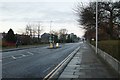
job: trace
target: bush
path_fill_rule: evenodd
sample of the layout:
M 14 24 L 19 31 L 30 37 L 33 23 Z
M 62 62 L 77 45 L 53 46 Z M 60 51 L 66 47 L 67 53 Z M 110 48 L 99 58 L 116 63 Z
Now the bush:
M 2 47 L 8 47 L 15 46 L 15 43 L 11 42 L 7 42 L 3 41 L 2 43 Z

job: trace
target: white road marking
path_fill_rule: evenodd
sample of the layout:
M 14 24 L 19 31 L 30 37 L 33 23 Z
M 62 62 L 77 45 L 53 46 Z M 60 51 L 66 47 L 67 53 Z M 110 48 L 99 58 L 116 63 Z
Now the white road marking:
M 2 61 L 1 59 L 0 62 Z
M 22 58 L 28 56 L 30 55 L 28 55 L 20 54 L 23 56 L 17 58 Z
M 21 57 L 17 57 L 19 58 L 23 58 L 23 56 Z
M 22 54 L 23 57 L 27 56 L 23 54 Z
M 32 55 L 34 54 L 30 52 L 26 52 L 28 53 Z
M 52 67 L 48 67 L 47 69 L 42 72 L 44 73 L 50 69 Z
M 14 59 L 16 59 L 16 57 L 12 56 L 10 56 Z

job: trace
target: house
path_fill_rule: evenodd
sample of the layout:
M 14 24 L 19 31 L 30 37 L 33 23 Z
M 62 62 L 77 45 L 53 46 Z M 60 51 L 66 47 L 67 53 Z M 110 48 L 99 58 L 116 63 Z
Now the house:
M 70 36 L 71 41 L 74 42 L 78 42 L 78 37 L 73 33 L 71 33 Z
M 49 43 L 50 34 L 49 33 L 45 33 L 41 35 L 41 42 L 44 43 Z

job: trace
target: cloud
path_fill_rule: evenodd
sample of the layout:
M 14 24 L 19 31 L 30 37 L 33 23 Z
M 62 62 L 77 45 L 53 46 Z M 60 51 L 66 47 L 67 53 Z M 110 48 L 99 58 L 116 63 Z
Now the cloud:
M 2 16 L 1 19 L 2 17 L 2 21 L 20 21 L 35 20 L 54 20 L 61 21 L 70 19 L 74 17 L 72 11 L 71 7 L 72 3 L 65 3 L 67 2 L 63 3 L 64 2 L 60 3 L 55 2 L 51 3 L 45 2 L 35 3 L 37 2 L 33 3 L 19 2 L 20 3 L 16 2 L 13 2 L 9 3 L 1 3 L 2 5 L 0 8 L 0 10 L 2 13 L 0 16 Z
M 77 17 L 73 14 L 73 12 L 72 8 L 74 7 L 74 3 L 72 2 L 0 2 L 0 12 L 3 12 L 1 13 L 0 14 L 0 21 L 2 25 L 3 26 L 7 28 L 3 29 L 0 29 L 4 31 L 6 30 L 6 29 L 11 27 L 12 28 L 17 31 L 17 29 L 22 28 L 26 27 L 25 26 L 25 24 L 31 23 L 35 23 L 39 21 L 41 21 L 42 25 L 46 27 L 46 32 L 50 30 L 48 30 L 49 28 L 50 22 L 52 19 L 53 23 L 52 22 L 53 29 L 58 29 L 63 28 L 67 26 L 67 28 L 72 29 L 68 31 L 72 31 L 73 29 L 74 28 L 77 30 L 78 30 L 77 27 L 72 27 L 77 25 L 72 25 L 75 24 L 76 24 L 75 18 Z M 73 28 L 68 28 L 71 27 Z M 73 32 L 75 32 L 74 30 Z M 18 27 L 20 28 L 17 28 Z
M 75 2 L 77 0 L 0 0 L 0 2 Z

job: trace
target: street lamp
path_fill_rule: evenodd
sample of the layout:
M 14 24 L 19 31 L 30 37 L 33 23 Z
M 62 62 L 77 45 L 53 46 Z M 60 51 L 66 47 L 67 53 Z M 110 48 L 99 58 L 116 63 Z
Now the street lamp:
M 50 44 L 50 48 L 53 48 L 52 39 L 51 31 L 51 27 L 52 21 L 50 21 L 50 35 L 49 40 Z
M 98 51 L 97 52 L 98 45 L 98 0 L 96 0 L 96 54 Z

